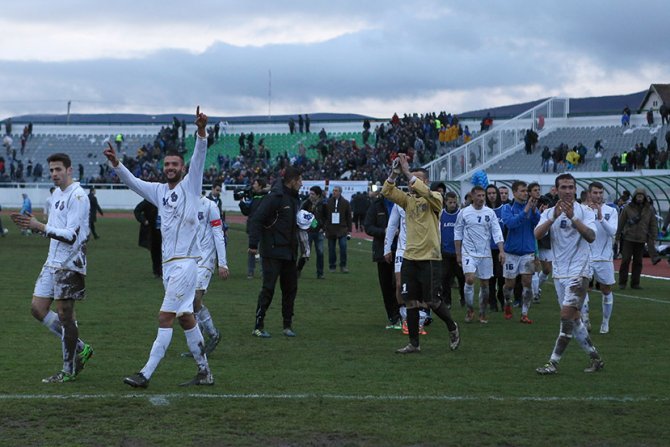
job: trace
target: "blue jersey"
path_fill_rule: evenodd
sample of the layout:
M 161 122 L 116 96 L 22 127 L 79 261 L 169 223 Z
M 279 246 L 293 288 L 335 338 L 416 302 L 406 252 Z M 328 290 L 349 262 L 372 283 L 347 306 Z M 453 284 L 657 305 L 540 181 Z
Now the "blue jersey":
M 454 228 L 460 209 L 453 213 L 449 213 L 445 210 L 442 210 L 440 217 L 441 241 L 441 252 L 455 255 L 456 251 L 454 241 Z
M 527 213 L 524 211 L 526 204 L 515 201 L 511 205 L 503 207 L 502 216 L 504 223 L 508 230 L 507 236 L 504 246 L 505 252 L 519 256 L 529 254 L 535 253 L 536 249 L 536 241 L 534 235 L 534 229 L 540 219 L 540 212 L 536 209 L 532 209 Z

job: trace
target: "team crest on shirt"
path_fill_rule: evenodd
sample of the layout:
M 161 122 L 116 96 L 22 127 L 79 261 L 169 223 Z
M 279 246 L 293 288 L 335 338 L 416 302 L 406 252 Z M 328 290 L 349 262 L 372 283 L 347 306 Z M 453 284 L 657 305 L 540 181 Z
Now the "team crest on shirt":
M 485 221 L 488 222 L 490 222 L 490 216 L 486 215 L 485 217 Z
M 605 217 L 605 220 L 609 220 L 610 218 L 610 214 L 608 213 L 606 213 L 604 217 Z
M 176 202 L 178 198 L 177 194 L 174 192 L 173 192 L 170 197 L 170 198 L 172 202 Z
M 204 219 L 204 213 L 201 211 L 199 211 L 198 214 L 198 220 L 200 220 L 200 221 Z
M 565 219 L 561 220 L 560 227 L 562 229 L 566 229 L 568 227 L 567 222 L 567 220 L 563 220 Z

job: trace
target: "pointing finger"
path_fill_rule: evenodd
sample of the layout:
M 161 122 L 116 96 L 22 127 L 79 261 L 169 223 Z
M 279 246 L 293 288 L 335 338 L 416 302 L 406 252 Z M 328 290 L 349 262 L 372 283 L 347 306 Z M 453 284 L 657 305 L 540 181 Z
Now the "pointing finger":
M 200 115 L 200 107 L 198 104 L 196 111 L 196 117 L 197 119 Z

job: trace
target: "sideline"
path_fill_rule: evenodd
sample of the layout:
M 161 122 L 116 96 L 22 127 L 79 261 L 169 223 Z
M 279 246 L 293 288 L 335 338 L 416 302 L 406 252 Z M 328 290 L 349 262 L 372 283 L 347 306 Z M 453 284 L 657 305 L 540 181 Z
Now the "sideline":
M 665 402 L 670 401 L 670 397 L 636 396 L 568 396 L 564 397 L 554 396 L 510 396 L 506 397 L 493 395 L 483 396 L 434 395 L 364 395 L 314 394 L 310 393 L 300 394 L 240 394 L 176 393 L 159 394 L 108 393 L 104 394 L 74 394 L 70 395 L 54 394 L 10 394 L 0 395 L 0 401 L 17 400 L 73 400 L 118 399 L 146 399 L 154 405 L 169 405 L 169 400 L 189 398 L 201 399 L 276 400 L 330 400 L 353 401 L 415 401 L 419 402 L 432 401 L 468 401 L 531 402 L 604 402 L 634 403 L 641 402 Z

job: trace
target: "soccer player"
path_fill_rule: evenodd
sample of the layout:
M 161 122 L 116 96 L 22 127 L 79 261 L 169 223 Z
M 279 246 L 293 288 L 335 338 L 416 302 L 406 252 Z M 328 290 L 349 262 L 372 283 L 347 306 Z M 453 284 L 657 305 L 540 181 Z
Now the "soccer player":
M 446 323 L 450 336 L 450 349 L 456 350 L 460 343 L 459 330 L 441 296 L 441 259 L 439 221 L 438 216 L 442 209 L 442 195 L 438 192 L 431 192 L 428 187 L 428 175 L 426 169 L 418 168 L 410 170 L 406 155 L 402 153 L 393 161 L 392 170 L 382 189 L 382 195 L 403 208 L 406 213 L 406 229 L 407 243 L 403 257 L 401 272 L 401 293 L 406 306 L 409 337 L 409 344 L 395 352 L 401 354 L 420 353 L 419 336 L 419 302 L 425 302 L 438 317 Z M 401 192 L 394 184 L 400 171 L 408 178 L 409 194 Z
M 120 179 L 132 190 L 157 207 L 161 221 L 164 297 L 159 313 L 159 329 L 147 362 L 140 372 L 125 378 L 123 382 L 133 387 L 147 388 L 154 372 L 169 346 L 172 338 L 174 320 L 178 320 L 184 331 L 188 347 L 198 367 L 198 374 L 191 380 L 181 385 L 213 385 L 214 381 L 204 350 L 204 339 L 193 313 L 198 264 L 198 260 L 201 256 L 198 244 L 198 213 L 207 144 L 207 116 L 200 112 L 199 105 L 196 111 L 197 136 L 189 173 L 185 175 L 185 166 L 183 158 L 179 153 L 169 153 L 165 155 L 163 170 L 167 183 L 145 182 L 135 177 L 118 159 L 114 149 L 110 143 L 103 153 L 111 163 Z
M 12 214 L 12 219 L 23 231 L 31 230 L 42 234 L 50 239 L 48 256 L 35 285 L 31 306 L 31 314 L 53 333 L 62 340 L 63 364 L 62 370 L 42 381 L 46 383 L 60 383 L 74 381 L 93 354 L 93 348 L 80 339 L 75 316 L 75 302 L 85 298 L 85 278 L 87 266 L 86 245 L 89 234 L 89 202 L 86 194 L 78 182 L 73 182 L 71 161 L 68 155 L 63 153 L 54 153 L 47 158 L 51 178 L 56 188 L 52 195 L 47 224 L 40 223 L 30 214 Z M 50 309 L 52 301 L 56 302 L 57 313 Z
M 223 223 L 216 203 L 203 195 L 200 199 L 198 214 L 199 227 L 198 231 L 201 256 L 198 262 L 198 269 L 194 305 L 194 314 L 201 331 L 208 336 L 204 351 L 207 356 L 216 348 L 221 338 L 220 332 L 215 326 L 208 308 L 203 303 L 203 297 L 207 290 L 213 273 L 217 268 L 219 277 L 226 281 L 229 275 L 229 270 L 227 265 L 226 248 L 223 231 Z M 184 354 L 190 357 L 190 352 Z
M 560 330 L 552 353 L 548 362 L 543 366 L 536 369 L 537 374 L 545 375 L 557 373 L 560 360 L 571 339 L 576 338 L 591 360 L 589 365 L 584 371 L 588 373 L 599 371 L 604 367 L 604 363 L 592 342 L 586 329 L 580 318 L 580 311 L 587 291 L 591 268 L 591 244 L 596 238 L 595 214 L 591 209 L 575 201 L 576 182 L 572 174 L 561 174 L 554 179 L 560 199 L 555 206 L 544 211 L 534 231 L 535 238 L 539 240 L 549 232 L 554 260 L 553 265 L 553 275 L 557 296 L 561 305 L 560 317 L 561 321 Z
M 456 193 L 450 191 L 445 193 L 445 207 L 440 216 L 441 235 L 441 239 L 443 287 L 442 293 L 446 304 L 450 308 L 452 303 L 451 292 L 451 284 L 455 277 L 458 283 L 461 307 L 465 305 L 464 291 L 465 279 L 461 266 L 457 263 L 457 259 L 454 238 L 454 229 L 456 221 L 460 212 L 458 205 L 458 199 Z
M 604 186 L 599 182 L 593 182 L 588 186 L 589 197 L 588 206 L 594 210 L 596 215 L 595 225 L 596 229 L 596 240 L 590 245 L 591 253 L 591 262 L 594 278 L 600 285 L 600 291 L 602 295 L 602 311 L 603 315 L 600 330 L 601 335 L 609 332 L 609 322 L 612 311 L 614 298 L 611 287 L 615 284 L 612 243 L 618 227 L 618 214 L 615 208 L 610 207 L 604 203 Z M 588 328 L 588 313 L 582 317 Z
M 479 278 L 480 282 L 479 301 L 479 321 L 483 324 L 489 323 L 486 314 L 489 301 L 489 280 L 493 275 L 493 264 L 490 244 L 491 238 L 498 247 L 500 263 L 504 265 L 505 257 L 505 250 L 503 244 L 503 235 L 496 215 L 489 207 L 485 206 L 485 189 L 480 186 L 476 186 L 471 189 L 472 204 L 460 211 L 454 231 L 457 261 L 463 270 L 465 278 L 464 292 L 467 309 L 465 321 L 470 323 L 474 317 L 474 287 L 475 277 Z
M 537 241 L 536 266 L 536 271 L 532 278 L 533 303 L 540 303 L 541 287 L 551 273 L 551 261 L 550 238 L 547 234 L 543 239 Z M 536 182 L 528 184 L 529 195 L 537 200 L 537 207 L 540 214 L 550 207 L 554 205 L 547 196 L 541 196 L 541 186 Z M 537 268 L 537 262 L 539 262 L 539 271 Z
M 492 311 L 499 311 L 498 303 L 500 303 L 500 308 L 504 308 L 505 299 L 504 298 L 504 289 L 505 279 L 503 275 L 503 267 L 499 261 L 499 253 L 497 245 L 491 239 L 491 247 L 493 266 L 493 275 L 489 281 L 489 304 Z M 486 205 L 493 210 L 497 217 L 504 237 L 506 232 L 502 218 L 502 208 L 508 205 L 502 203 L 498 189 L 495 185 L 491 184 L 486 187 Z
M 522 288 L 522 314 L 520 322 L 529 325 L 533 322 L 527 317 L 533 296 L 531 285 L 531 280 L 535 270 L 535 252 L 536 244 L 533 231 L 540 219 L 540 215 L 537 206 L 537 198 L 529 197 L 527 184 L 522 181 L 515 181 L 512 185 L 512 191 L 514 198 L 512 205 L 504 207 L 502 211 L 502 217 L 504 224 L 508 231 L 504 246 L 506 255 L 503 272 L 505 279 L 505 285 L 503 290 L 505 298 L 504 315 L 506 319 L 512 319 L 512 301 L 517 275 L 521 276 Z

